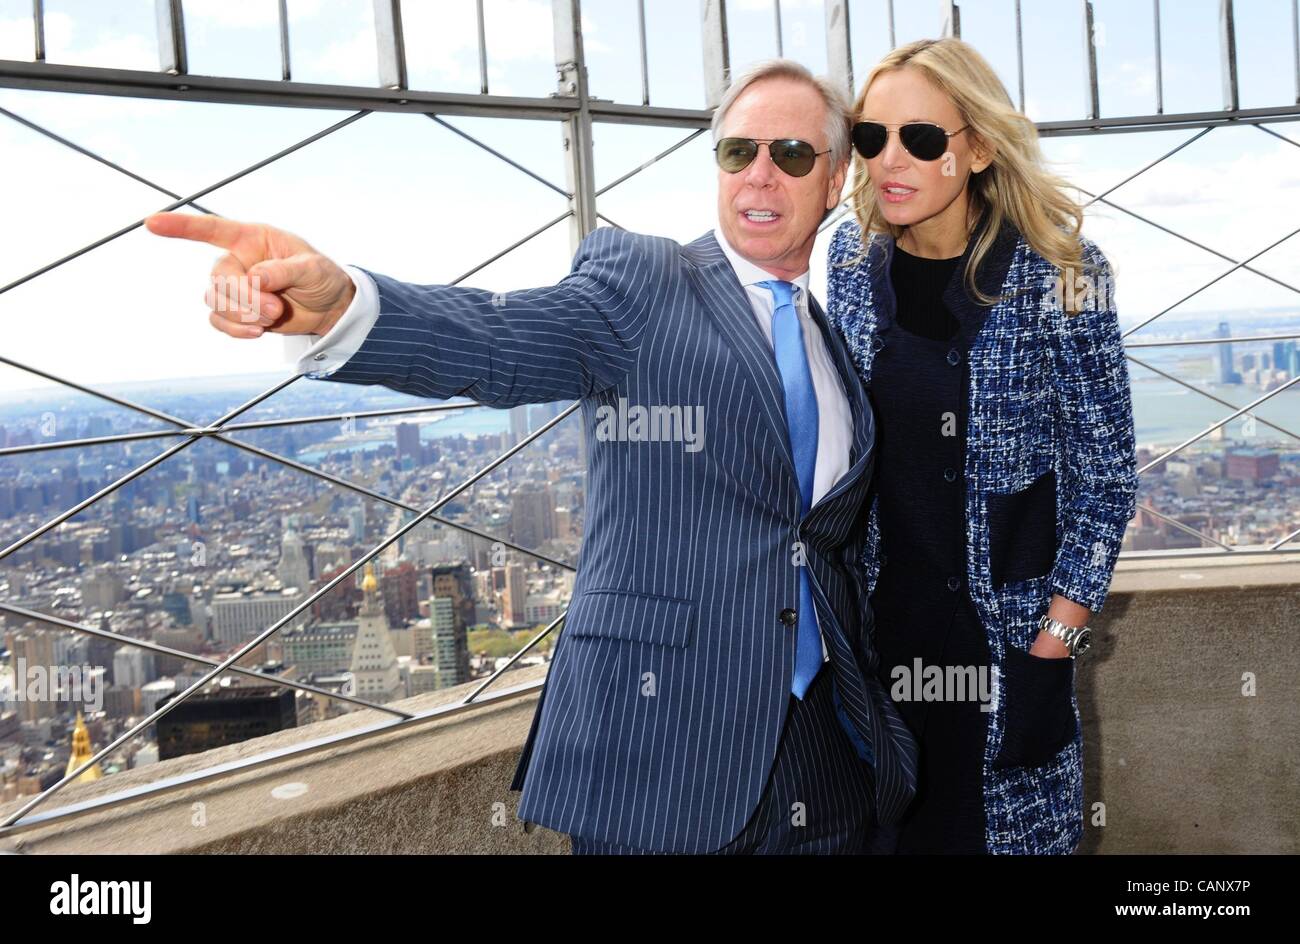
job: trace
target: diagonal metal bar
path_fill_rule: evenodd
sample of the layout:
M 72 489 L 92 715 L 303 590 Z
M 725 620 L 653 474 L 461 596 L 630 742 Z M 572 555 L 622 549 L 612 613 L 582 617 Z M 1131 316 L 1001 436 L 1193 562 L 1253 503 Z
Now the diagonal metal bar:
M 1300 536 L 1300 529 L 1297 529 L 1273 544 L 1268 546 L 1268 550 L 1272 551 L 1277 549 Z
M 573 196 L 568 191 L 518 162 L 465 131 L 457 127 L 436 114 L 426 114 L 427 118 L 482 149 L 524 174 L 537 181 L 543 185 L 567 198 Z
M 419 512 L 416 507 L 276 453 L 226 436 L 224 432 L 260 425 L 263 421 L 253 424 L 228 424 L 199 428 L 161 411 L 108 394 L 37 368 L 0 356 L 1 362 L 79 391 L 114 403 L 181 427 L 174 431 L 163 431 L 169 434 L 207 436 L 239 449 L 351 490 L 370 498 L 410 512 Z M 572 565 L 470 526 L 438 515 L 432 517 L 437 523 L 511 549 L 566 570 L 576 570 Z M 380 415 L 389 411 L 370 411 L 366 413 L 343 414 L 347 416 Z M 466 405 L 439 405 L 431 409 L 466 408 Z M 414 411 L 420 408 L 400 408 L 401 412 Z M 476 409 L 480 404 L 468 404 Z M 133 434 L 124 434 L 120 439 Z
M 1107 189 L 1084 205 L 1085 208 L 1095 202 L 1104 198 L 1139 176 L 1145 173 L 1209 133 L 1213 128 L 1207 126 L 1194 135 L 1144 166 L 1116 184 Z M 1082 188 L 1075 188 L 1087 193 Z
M 222 433 L 353 419 L 487 408 L 483 405 L 471 402 L 396 408 L 317 416 L 281 418 L 228 424 L 221 428 Z M 211 427 L 198 427 L 191 426 L 174 429 L 141 431 L 0 448 L 0 457 L 73 447 L 94 446 L 123 442 L 188 435 L 216 435 L 217 430 Z M 15 363 L 0 356 L 0 362 Z
M 16 605 L 0 601 L 0 610 L 30 620 L 45 623 L 72 631 L 105 639 L 124 645 L 180 659 L 184 661 L 214 666 L 219 664 L 216 660 L 152 642 L 131 637 L 76 622 Z M 375 710 L 402 718 L 413 718 L 413 714 L 348 695 L 329 691 L 309 684 L 232 664 L 228 671 L 242 676 L 295 689 L 328 698 Z
M 1219 421 L 1148 463 L 1137 471 L 1138 476 L 1164 462 L 1171 457 L 1237 417 L 1252 410 L 1260 404 L 1272 398 L 1300 381 L 1300 374 L 1285 383 L 1275 388 L 1246 406 L 1238 409 L 1230 415 Z
M 1300 226 L 1287 234 L 1205 283 L 1185 296 L 1149 318 L 1123 333 L 1122 337 L 1126 338 L 1142 328 L 1156 320 L 1237 270 L 1244 268 L 1248 263 L 1270 251 L 1300 232 Z
M 494 681 L 507 671 L 524 655 L 551 633 L 558 625 L 562 623 L 567 615 L 567 608 L 561 614 L 524 646 L 510 657 L 505 664 L 500 667 L 464 698 L 460 704 L 467 705 L 475 701 L 480 693 L 487 689 Z
M 100 500 L 177 453 L 200 441 L 203 436 L 192 436 L 160 453 L 64 512 L 57 515 L 9 546 L 0 551 L 0 560 L 2 560 Z M 297 380 L 299 375 L 286 379 L 222 417 L 216 425 L 233 418 Z
M 1235 553 L 1234 548 L 1169 516 L 1158 511 L 1148 503 L 1138 505 L 1137 507 L 1162 520 L 1172 526 L 1201 540 L 1209 542 L 1220 547 L 1229 552 Z
M 1238 260 L 1190 237 L 1178 232 L 1126 207 L 1101 197 L 1096 197 L 1092 202 L 1101 202 L 1157 229 L 1233 264 L 1239 264 Z M 1242 263 L 1241 268 L 1290 290 L 1300 293 L 1300 288 L 1261 270 Z M 1077 187 L 1082 193 L 1089 194 L 1089 191 Z
M 502 454 L 397 529 L 279 619 L 174 698 L 161 705 L 151 714 L 124 732 L 82 764 L 13 813 L 0 827 L 11 825 L 119 747 L 143 731 L 203 687 L 249 652 L 256 648 L 324 596 L 443 506 L 449 503 L 479 480 L 544 433 L 560 423 L 578 408 L 579 404 L 575 403 Z
M 1167 379 L 1230 409 L 1237 409 L 1235 404 L 1195 385 L 1135 357 L 1131 355 L 1126 355 L 1128 360 Z M 1257 421 L 1295 439 L 1300 440 L 1299 434 L 1261 417 L 1256 417 Z
M 569 209 L 535 229 L 506 248 L 501 250 L 464 273 L 448 284 L 457 285 L 486 267 L 547 230 L 572 216 L 574 211 Z
M 1262 124 L 1256 124 L 1255 127 L 1262 131 L 1296 147 L 1300 147 L 1300 143 L 1291 138 L 1284 135 Z
M 595 195 L 598 197 L 621 184 L 637 174 L 647 169 L 693 140 L 707 130 L 702 128 L 694 131 L 679 141 L 662 150 L 645 162 L 595 191 Z
M 161 186 L 146 178 L 127 169 L 105 157 L 52 131 L 1 106 L 0 113 L 18 123 L 118 172 L 173 199 L 184 199 L 181 195 Z M 202 212 L 214 215 L 212 211 L 195 202 L 188 203 Z
M 209 186 L 174 201 L 155 212 L 170 211 L 191 203 L 197 199 L 276 161 L 325 136 L 339 130 L 371 112 L 360 111 Z M 143 225 L 143 217 L 63 257 L 41 267 L 0 288 L 2 294 L 83 255 L 136 229 Z

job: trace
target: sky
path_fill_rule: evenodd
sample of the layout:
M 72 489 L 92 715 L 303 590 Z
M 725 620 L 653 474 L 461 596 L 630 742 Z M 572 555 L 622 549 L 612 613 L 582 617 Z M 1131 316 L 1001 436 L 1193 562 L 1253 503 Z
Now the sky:
M 334 259 L 418 283 L 447 283 L 565 209 L 563 198 L 422 115 L 374 114 L 200 200 L 227 217 L 267 222 L 296 233 Z M 0 296 L 0 354 L 89 383 L 289 371 L 281 338 L 236 341 L 211 329 L 202 295 L 218 249 L 154 236 L 141 228 Z M 0 88 L 0 105 L 179 193 L 196 191 L 347 116 L 348 112 L 154 101 Z M 1218 129 L 1111 195 L 1114 200 L 1240 260 L 1295 229 L 1300 218 L 1300 148 L 1248 126 Z M 167 198 L 0 115 L 0 286 L 162 207 Z M 1094 208 L 1085 230 L 1113 262 L 1121 319 L 1142 321 L 1229 267 L 1222 260 L 1111 209 Z M 599 209 L 623 227 L 688 242 L 716 225 L 716 171 L 706 134 L 599 199 Z M 157 69 L 153 0 L 45 0 L 48 61 L 131 69 Z M 371 85 L 377 83 L 371 0 L 289 0 L 293 78 L 302 81 Z M 184 0 L 191 72 L 275 80 L 280 69 L 275 0 Z M 1082 20 L 1076 0 L 1023 0 L 1027 113 L 1037 121 L 1080 118 L 1084 111 Z M 403 12 L 411 87 L 477 93 L 478 53 L 473 0 L 404 0 Z M 1143 114 L 1156 110 L 1151 5 L 1130 0 L 1094 0 L 1103 116 Z M 545 96 L 556 88 L 549 0 L 486 0 L 490 93 Z M 1218 67 L 1217 0 L 1163 0 L 1164 111 L 1214 110 L 1222 106 Z M 1242 108 L 1285 105 L 1296 101 L 1289 0 L 1236 0 Z M 698 0 L 646 0 L 650 95 L 655 106 L 704 107 Z M 1093 192 L 1110 187 L 1196 133 L 1187 130 L 1043 139 L 1044 151 L 1058 173 Z M 641 92 L 635 0 L 584 0 L 584 34 L 592 95 L 636 104 Z M 563 186 L 559 125 L 553 122 L 452 117 L 446 120 Z M 573 251 L 567 226 L 560 224 L 463 283 L 500 291 L 554 283 L 569 270 Z M 1013 0 L 963 0 L 962 35 L 990 60 L 1016 97 Z M 594 137 L 598 187 L 686 136 L 686 130 L 597 124 Z M 1296 294 L 1247 272 L 1236 272 L 1172 314 L 1297 307 Z M 732 71 L 776 53 L 772 4 L 766 0 L 728 0 Z M 783 0 L 784 53 L 820 73 L 826 66 L 822 0 Z M 856 80 L 888 49 L 884 0 L 849 5 Z M 0 59 L 32 59 L 31 0 L 0 0 Z M 896 0 L 897 42 L 939 34 L 939 0 Z M 1300 285 L 1300 236 L 1262 255 L 1253 266 Z M 38 379 L 0 364 L 0 392 L 39 386 Z M 823 294 L 827 233 L 811 261 L 813 290 Z M 1277 123 L 1273 129 L 1300 143 L 1300 123 Z M 1247 316 L 1233 330 L 1251 333 Z

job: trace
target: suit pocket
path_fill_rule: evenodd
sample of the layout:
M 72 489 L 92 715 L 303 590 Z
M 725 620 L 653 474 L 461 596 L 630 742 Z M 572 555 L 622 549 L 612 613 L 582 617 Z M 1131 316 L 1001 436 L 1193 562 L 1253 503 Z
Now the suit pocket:
M 1017 767 L 1037 767 L 1049 762 L 1074 739 L 1078 729 L 1072 699 L 1074 679 L 1074 659 L 1069 657 L 1053 658 L 1039 657 L 1008 643 L 1003 669 L 1003 693 L 1006 700 L 1004 731 L 1000 750 L 992 765 L 995 770 Z
M 691 644 L 695 626 L 695 602 L 687 599 L 611 589 L 589 589 L 580 594 L 571 604 L 564 625 L 564 634 L 571 637 L 587 637 L 606 638 L 684 648 Z
M 1056 555 L 1056 479 L 1054 470 L 1049 470 L 1023 490 L 1009 494 L 987 494 L 989 528 L 989 557 L 992 588 L 997 589 L 1009 583 L 1041 577 L 1051 571 Z

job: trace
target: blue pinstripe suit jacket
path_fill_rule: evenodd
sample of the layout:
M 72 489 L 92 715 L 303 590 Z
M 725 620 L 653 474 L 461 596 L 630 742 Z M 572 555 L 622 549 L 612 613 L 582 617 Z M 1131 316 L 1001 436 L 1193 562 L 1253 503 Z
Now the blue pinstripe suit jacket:
M 760 800 L 789 705 L 797 636 L 777 615 L 798 601 L 797 541 L 802 545 L 831 658 L 840 719 L 872 771 L 878 818 L 894 822 L 915 793 L 915 744 L 879 683 L 861 557 L 874 438 L 873 417 L 846 348 L 815 301 L 810 306 L 846 388 L 855 421 L 849 471 L 802 518 L 778 371 L 740 284 L 711 231 L 685 247 L 670 239 L 601 227 L 583 239 L 569 274 L 555 286 L 500 294 L 473 288 L 407 284 L 376 273 L 381 315 L 361 347 L 330 379 L 439 398 L 461 395 L 495 407 L 580 398 L 589 460 L 585 531 L 572 602 L 512 788 L 522 788 L 519 816 L 562 832 L 658 851 L 697 853 L 717 850 L 739 833 Z M 703 448 L 672 441 L 623 441 L 596 433 L 600 407 L 618 408 L 703 409 Z

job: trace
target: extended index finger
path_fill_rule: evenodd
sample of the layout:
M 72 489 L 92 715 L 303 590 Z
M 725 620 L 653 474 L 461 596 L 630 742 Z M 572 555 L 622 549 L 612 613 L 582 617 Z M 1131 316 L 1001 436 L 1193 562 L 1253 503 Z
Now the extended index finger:
M 161 236 L 181 238 L 205 242 L 231 251 L 242 235 L 243 223 L 215 216 L 175 212 L 159 212 L 145 218 L 144 223 L 149 231 Z

